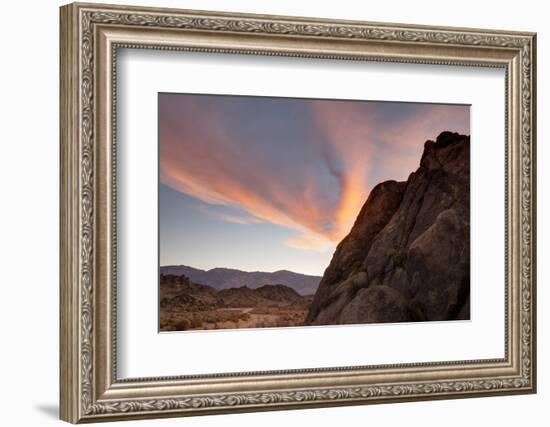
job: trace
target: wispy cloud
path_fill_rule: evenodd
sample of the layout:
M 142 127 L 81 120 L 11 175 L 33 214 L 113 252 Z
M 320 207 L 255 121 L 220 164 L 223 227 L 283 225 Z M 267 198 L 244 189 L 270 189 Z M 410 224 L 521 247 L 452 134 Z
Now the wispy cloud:
M 161 181 L 176 190 L 194 197 L 211 206 L 207 213 L 222 220 L 242 224 L 272 223 L 294 230 L 295 234 L 285 243 L 293 248 L 323 250 L 334 245 L 348 232 L 372 186 L 384 179 L 403 179 L 417 167 L 424 140 L 435 137 L 443 130 L 469 131 L 468 108 L 462 107 L 414 104 L 410 105 L 340 101 L 293 100 L 183 95 L 161 95 L 159 114 Z M 215 206 L 233 207 L 246 214 L 240 215 L 228 214 Z
M 262 219 L 248 214 L 233 214 L 224 212 L 214 209 L 208 205 L 201 204 L 198 208 L 201 211 L 206 214 L 221 221 L 244 225 L 253 224 L 260 224 L 265 222 Z

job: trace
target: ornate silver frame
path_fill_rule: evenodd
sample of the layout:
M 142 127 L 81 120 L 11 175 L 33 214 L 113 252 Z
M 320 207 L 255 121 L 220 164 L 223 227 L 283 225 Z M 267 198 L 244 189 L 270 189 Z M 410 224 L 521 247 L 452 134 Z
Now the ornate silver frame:
M 343 21 L 90 4 L 73 4 L 61 7 L 61 29 L 60 134 L 61 138 L 60 349 L 61 418 L 72 423 L 135 418 L 147 418 L 234 412 L 482 396 L 536 392 L 535 286 L 535 210 L 535 34 L 531 33 Z M 264 372 L 169 378 L 116 379 L 116 258 L 115 159 L 113 150 L 116 126 L 116 51 L 120 47 L 326 58 L 501 67 L 506 70 L 506 203 L 506 338 L 504 359 Z

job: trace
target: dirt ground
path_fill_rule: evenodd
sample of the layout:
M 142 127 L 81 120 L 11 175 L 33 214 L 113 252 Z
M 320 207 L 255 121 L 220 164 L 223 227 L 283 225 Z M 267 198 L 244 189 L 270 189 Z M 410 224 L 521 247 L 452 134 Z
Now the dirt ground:
M 215 329 L 230 329 L 275 327 L 302 326 L 308 311 L 307 307 L 269 307 L 265 308 L 243 307 L 237 308 L 223 308 L 211 310 L 203 310 L 180 312 L 173 311 L 169 312 L 165 311 L 161 312 L 160 327 L 160 331 L 208 330 Z

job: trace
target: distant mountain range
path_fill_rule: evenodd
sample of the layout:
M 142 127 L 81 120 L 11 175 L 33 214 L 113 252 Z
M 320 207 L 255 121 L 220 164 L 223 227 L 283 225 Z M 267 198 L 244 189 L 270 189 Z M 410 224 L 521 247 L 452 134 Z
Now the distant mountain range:
M 314 294 L 317 290 L 321 277 L 302 274 L 286 270 L 281 270 L 274 272 L 248 272 L 235 269 L 221 268 L 216 268 L 208 270 L 204 270 L 191 267 L 184 265 L 172 265 L 170 266 L 160 266 L 160 274 L 166 275 L 186 276 L 194 283 L 205 285 L 217 289 L 225 289 L 246 287 L 252 289 L 260 288 L 265 285 L 282 285 L 287 286 L 293 289 L 301 295 L 309 295 Z

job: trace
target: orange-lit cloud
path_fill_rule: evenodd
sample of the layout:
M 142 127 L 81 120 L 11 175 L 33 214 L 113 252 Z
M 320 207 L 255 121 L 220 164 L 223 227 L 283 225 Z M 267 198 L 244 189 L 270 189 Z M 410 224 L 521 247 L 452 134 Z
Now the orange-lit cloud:
M 177 190 L 213 205 L 223 205 L 237 207 L 247 212 L 255 218 L 305 232 L 310 231 L 316 238 L 309 237 L 302 240 L 319 242 L 324 239 L 320 227 L 325 215 L 311 198 L 306 187 L 296 189 L 296 193 L 291 193 L 281 186 L 277 176 L 277 167 L 270 171 L 255 163 L 253 159 L 240 152 L 234 150 L 219 124 L 224 121 L 214 113 L 207 114 L 203 111 L 194 111 L 190 107 L 188 113 L 201 117 L 200 121 L 204 126 L 186 127 L 175 132 L 167 119 L 160 122 L 161 151 L 161 182 Z M 193 143 L 183 144 L 183 140 Z M 235 218 L 225 218 L 234 222 Z
M 308 139 L 303 141 L 271 141 L 272 135 L 249 137 L 243 136 L 234 128 L 253 126 L 256 118 L 247 111 L 240 116 L 238 111 L 224 111 L 201 99 L 183 96 L 160 97 L 159 131 L 160 139 L 160 181 L 178 191 L 194 197 L 210 205 L 221 205 L 239 209 L 246 214 L 238 215 L 208 211 L 222 220 L 242 224 L 268 222 L 294 230 L 296 234 L 285 243 L 292 248 L 322 250 L 332 247 L 347 234 L 373 185 L 385 179 L 403 179 L 417 167 L 424 142 L 428 135 L 435 139 L 440 126 L 451 126 L 454 121 L 464 122 L 465 109 L 459 110 L 437 106 L 425 106 L 416 114 L 410 114 L 393 122 L 381 113 L 375 104 L 341 101 L 307 101 L 307 113 Z M 288 152 L 271 153 L 269 149 L 275 143 L 288 148 Z M 296 154 L 294 144 L 309 144 L 306 151 Z M 282 138 L 290 133 L 281 128 Z
M 342 102 L 312 101 L 313 117 L 325 138 L 317 142 L 324 145 L 323 149 L 327 166 L 338 181 L 340 186 L 340 195 L 334 218 L 335 228 L 330 237 L 338 242 L 350 229 L 356 217 L 368 194 L 368 187 L 367 176 L 371 146 L 369 142 L 371 138 L 370 132 L 372 128 L 370 116 L 356 108 L 358 103 Z

